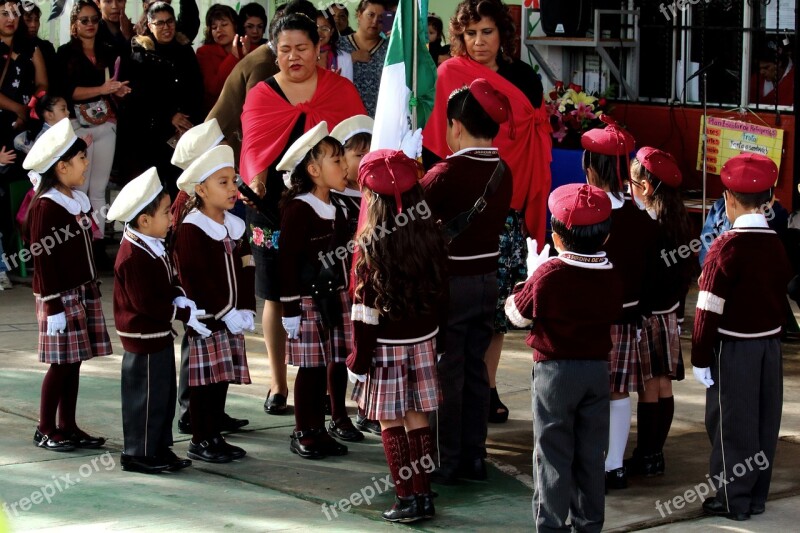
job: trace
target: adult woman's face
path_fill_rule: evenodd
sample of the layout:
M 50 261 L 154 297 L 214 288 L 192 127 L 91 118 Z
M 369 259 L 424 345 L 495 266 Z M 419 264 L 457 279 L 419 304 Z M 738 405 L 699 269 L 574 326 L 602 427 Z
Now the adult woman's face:
M 332 34 L 333 28 L 325 17 L 317 17 L 316 22 L 320 40 L 319 42 L 320 46 L 327 45 L 330 41 L 330 39 Z
M 115 23 L 119 23 L 121 14 L 124 13 L 126 5 L 126 0 L 100 0 L 99 3 L 103 19 Z
M 382 17 L 385 10 L 382 5 L 367 3 L 363 11 L 357 14 L 358 32 L 369 39 L 378 39 L 382 29 L 381 27 Z
M 483 17 L 477 22 L 470 23 L 466 28 L 463 36 L 467 53 L 472 58 L 476 61 L 482 64 L 494 64 L 500 49 L 500 33 L 494 20 L 488 17 Z
M 10 3 L 4 3 L 0 8 L 0 36 L 5 37 L 12 37 L 17 29 L 19 22 L 19 17 L 16 16 L 17 10 L 16 4 Z
M 91 39 L 95 37 L 97 32 L 100 19 L 100 16 L 97 10 L 92 8 L 93 7 L 85 6 L 79 12 L 75 24 L 76 33 L 79 38 L 86 39 Z
M 148 26 L 159 44 L 168 44 L 174 39 L 176 30 L 175 19 L 173 15 L 166 11 L 162 11 L 154 14 L 154 17 L 152 21 L 148 22 Z
M 280 70 L 291 82 L 301 83 L 311 78 L 317 70 L 316 61 L 319 54 L 319 47 L 314 44 L 305 31 L 297 30 L 287 30 L 280 33 L 277 40 L 277 59 Z
M 210 28 L 212 37 L 215 43 L 223 47 L 226 47 L 232 44 L 235 34 L 235 23 L 228 18 L 222 18 L 213 21 Z
M 38 14 L 34 13 L 27 13 L 27 12 L 23 15 L 23 19 L 28 31 L 28 35 L 32 38 L 37 37 L 40 26 L 40 18 Z
M 265 21 L 258 17 L 252 16 L 247 18 L 243 26 L 246 36 L 249 37 L 251 43 L 256 44 L 260 43 L 263 38 L 265 30 Z

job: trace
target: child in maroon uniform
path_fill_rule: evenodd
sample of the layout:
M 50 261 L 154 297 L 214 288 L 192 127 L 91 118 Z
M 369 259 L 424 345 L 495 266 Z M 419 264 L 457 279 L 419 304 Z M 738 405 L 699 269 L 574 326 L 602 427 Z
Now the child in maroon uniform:
M 549 197 L 554 244 L 559 253 L 558 258 L 546 259 L 546 252 L 537 258 L 534 246 L 530 246 L 528 280 L 514 289 L 514 294 L 506 300 L 506 313 L 513 324 L 519 327 L 533 326 L 526 342 L 535 350 L 532 386 L 534 430 L 534 470 L 536 481 L 533 500 L 533 513 L 537 531 L 568 530 L 567 518 L 571 517 L 572 531 L 601 532 L 604 520 L 603 455 L 607 441 L 609 408 L 608 367 L 607 359 L 611 344 L 610 327 L 622 309 L 622 288 L 602 247 L 611 229 L 611 202 L 605 192 L 590 185 L 569 184 L 558 188 Z
M 86 181 L 86 143 L 73 132 L 69 119 L 65 118 L 42 134 L 31 149 L 23 164 L 40 182 L 32 202 L 27 220 L 28 240 L 34 260 L 33 290 L 36 297 L 36 311 L 39 328 L 39 360 L 50 365 L 42 385 L 39 425 L 35 431 L 34 443 L 39 447 L 55 451 L 68 451 L 76 448 L 100 448 L 106 439 L 91 436 L 78 428 L 75 419 L 81 362 L 93 357 L 111 354 L 112 350 L 103 314 L 92 248 L 93 213 L 88 197 L 76 189 Z M 55 419 L 57 410 L 59 417 L 58 427 Z
M 400 151 L 378 150 L 365 155 L 359 170 L 359 180 L 364 188 L 368 210 L 355 239 L 360 245 L 354 264 L 354 302 L 352 314 L 354 327 L 354 351 L 347 359 L 348 367 L 353 373 L 366 375 L 366 382 L 358 382 L 354 394 L 369 419 L 378 419 L 381 425 L 384 451 L 396 488 L 396 503 L 382 515 L 387 521 L 410 522 L 435 515 L 428 474 L 434 467 L 432 439 L 427 416 L 438 408 L 441 394 L 436 369 L 436 353 L 445 351 L 442 342 L 436 342 L 446 331 L 446 313 L 442 296 L 446 288 L 444 245 L 441 235 L 426 206 L 417 179 L 421 166 Z M 380 239 L 372 237 L 377 227 L 398 228 Z M 401 216 L 408 222 L 400 227 Z M 412 473 L 410 480 L 403 470 Z
M 721 478 L 725 484 L 717 487 L 716 496 L 704 501 L 703 508 L 708 514 L 719 515 L 735 520 L 743 520 L 764 512 L 770 484 L 781 419 L 783 386 L 780 338 L 785 320 L 786 289 L 793 273 L 782 243 L 774 231 L 769 228 L 763 212 L 770 204 L 778 173 L 776 165 L 765 156 L 746 152 L 731 159 L 722 167 L 720 177 L 723 184 L 726 214 L 734 227 L 714 241 L 707 255 L 701 275 L 692 343 L 692 361 L 695 378 L 707 387 L 705 421 L 712 448 L 710 459 L 710 479 Z
M 199 316 L 202 324 L 212 332 L 207 338 L 193 328 L 188 329 L 190 408 L 192 438 L 187 455 L 193 459 L 216 463 L 226 462 L 243 457 L 246 452 L 241 448 L 228 444 L 220 434 L 228 383 L 250 383 L 243 331 L 255 331 L 254 263 L 245 234 L 245 222 L 228 212 L 238 199 L 232 149 L 228 146 L 216 146 L 192 162 L 178 180 L 178 187 L 192 196 L 186 207 L 187 213 L 176 230 L 173 253 L 180 282 L 186 293 L 206 314 Z
M 353 436 L 345 440 L 361 440 L 364 435 L 354 428 L 344 409 L 347 380 L 337 379 L 336 372 L 346 373 L 346 367 L 338 364 L 331 374 L 326 369 L 330 363 L 344 362 L 352 345 L 352 327 L 346 285 L 348 227 L 343 208 L 331 202 L 331 190 L 342 192 L 346 186 L 347 169 L 341 144 L 328 134 L 327 123 L 323 121 L 303 135 L 292 144 L 276 168 L 290 173 L 289 190 L 284 194 L 278 256 L 281 282 L 282 323 L 287 334 L 286 350 L 287 363 L 298 367 L 294 391 L 296 427 L 291 437 L 290 450 L 304 458 L 312 459 L 347 454 L 347 448 L 331 437 Z M 332 398 L 333 417 L 326 432 L 324 406 L 326 382 Z

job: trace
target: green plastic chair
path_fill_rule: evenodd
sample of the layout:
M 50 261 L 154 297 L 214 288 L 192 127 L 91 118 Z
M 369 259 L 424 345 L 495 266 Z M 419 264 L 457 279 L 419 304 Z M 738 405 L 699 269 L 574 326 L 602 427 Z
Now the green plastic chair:
M 28 179 L 10 182 L 9 187 L 9 192 L 12 217 L 16 220 L 16 215 L 24 198 L 29 190 L 32 189 L 32 185 Z M 21 228 L 17 227 L 15 222 L 15 227 L 13 243 L 16 248 L 19 268 L 19 273 L 21 277 L 27 277 L 27 264 L 19 258 L 19 253 L 25 248 L 21 233 Z

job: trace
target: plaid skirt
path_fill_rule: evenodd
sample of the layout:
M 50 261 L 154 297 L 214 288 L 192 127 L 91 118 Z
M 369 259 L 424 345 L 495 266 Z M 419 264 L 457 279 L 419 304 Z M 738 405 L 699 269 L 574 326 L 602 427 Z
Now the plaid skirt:
M 299 338 L 286 340 L 286 360 L 287 364 L 304 368 L 325 366 L 330 362 L 344 363 L 353 345 L 353 328 L 350 313 L 351 305 L 349 296 L 346 290 L 340 290 L 339 295 L 341 300 L 343 325 L 335 328 L 330 329 L 323 325 L 320 313 L 311 297 L 301 297 L 301 320 Z
M 101 295 L 97 282 L 91 281 L 75 289 L 61 293 L 61 299 L 64 307 L 67 323 L 65 333 L 54 336 L 47 336 L 47 316 L 44 303 L 38 296 L 36 300 L 36 312 L 39 332 L 38 347 L 40 362 L 48 364 L 70 364 L 90 359 L 94 357 L 112 354 L 112 349 L 101 304 Z
M 222 329 L 205 338 L 199 335 L 192 335 L 188 337 L 189 345 L 189 386 L 194 387 L 224 382 L 229 382 L 239 384 L 251 384 L 246 355 L 244 334 L 232 334 L 226 329 Z
M 636 323 L 628 324 L 614 324 L 611 328 L 612 349 L 609 356 L 610 388 L 611 393 L 625 393 L 638 391 L 642 378 L 640 345 L 637 340 Z
M 644 381 L 660 376 L 665 376 L 674 379 L 678 378 L 678 372 L 682 357 L 678 331 L 677 314 L 673 312 L 666 314 L 660 314 L 651 316 L 644 320 L 639 346 L 642 377 Z
M 365 382 L 357 382 L 351 397 L 366 414 L 369 420 L 391 420 L 403 418 L 407 411 L 430 412 L 437 410 L 443 399 L 437 376 L 435 338 L 411 345 L 397 345 L 377 344 L 372 366 Z

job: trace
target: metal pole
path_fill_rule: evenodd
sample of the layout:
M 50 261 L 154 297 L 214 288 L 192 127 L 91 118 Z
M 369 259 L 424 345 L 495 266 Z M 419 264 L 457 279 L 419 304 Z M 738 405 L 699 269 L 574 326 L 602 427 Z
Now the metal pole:
M 708 140 L 707 129 L 708 131 L 707 122 L 707 72 L 704 72 L 702 76 L 703 84 L 703 132 L 702 136 L 703 144 L 703 161 L 702 184 L 702 220 L 705 221 L 706 214 L 707 194 L 707 144 Z
M 418 48 L 418 18 L 419 20 L 418 11 L 419 7 L 418 0 L 412 0 L 413 32 L 412 74 L 412 80 L 411 89 L 412 93 L 411 97 L 416 99 L 417 91 Z M 417 129 L 417 105 L 411 106 L 411 130 L 414 131 Z

